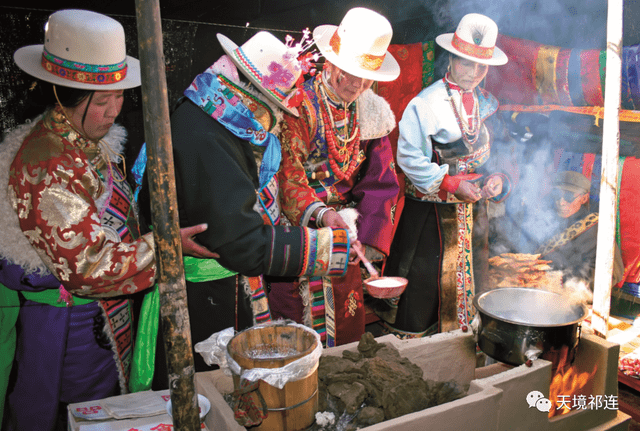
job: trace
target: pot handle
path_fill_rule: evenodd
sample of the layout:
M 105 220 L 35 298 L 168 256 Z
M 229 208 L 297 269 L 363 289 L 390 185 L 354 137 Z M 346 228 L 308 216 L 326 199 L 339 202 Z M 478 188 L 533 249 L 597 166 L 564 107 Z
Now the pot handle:
M 576 342 L 575 347 L 573 350 L 573 356 L 571 359 L 571 364 L 572 366 L 574 362 L 577 355 L 578 348 L 581 337 L 581 327 L 582 323 L 580 323 L 577 328 L 578 330 L 578 337 Z
M 482 325 L 480 313 L 476 312 L 475 316 L 471 322 L 469 326 L 471 327 L 475 342 L 478 343 L 480 334 L 480 326 Z
M 539 357 L 543 352 L 542 350 L 533 348 L 534 349 L 527 350 L 524 355 L 527 358 L 527 362 L 535 360 L 537 360 Z

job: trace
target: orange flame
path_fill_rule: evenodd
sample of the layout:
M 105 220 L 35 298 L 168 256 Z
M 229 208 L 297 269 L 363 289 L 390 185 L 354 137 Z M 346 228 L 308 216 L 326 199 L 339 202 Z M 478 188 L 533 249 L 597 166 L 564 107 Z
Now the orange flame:
M 597 365 L 594 365 L 593 372 L 582 372 L 575 366 L 571 365 L 568 356 L 568 348 L 563 347 L 560 353 L 555 373 L 552 377 L 549 398 L 552 404 L 552 408 L 549 412 L 549 418 L 569 413 L 574 405 L 574 397 L 579 395 L 588 396 L 588 392 L 592 389 L 590 384 L 597 371 Z

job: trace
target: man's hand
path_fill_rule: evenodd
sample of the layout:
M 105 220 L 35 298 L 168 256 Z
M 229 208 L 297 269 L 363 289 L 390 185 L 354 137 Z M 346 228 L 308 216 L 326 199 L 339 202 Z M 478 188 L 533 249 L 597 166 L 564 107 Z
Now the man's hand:
M 205 247 L 197 243 L 194 238 L 197 234 L 206 231 L 209 226 L 205 223 L 194 226 L 180 229 L 182 248 L 183 255 L 187 255 L 200 258 L 220 258 L 219 254 L 211 252 Z

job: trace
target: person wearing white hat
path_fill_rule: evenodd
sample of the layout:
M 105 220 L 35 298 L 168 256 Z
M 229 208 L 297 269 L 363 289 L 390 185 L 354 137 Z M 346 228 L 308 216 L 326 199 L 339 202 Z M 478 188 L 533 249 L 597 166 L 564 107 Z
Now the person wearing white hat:
M 186 266 L 187 290 L 193 345 L 230 326 L 238 330 L 271 320 L 263 275 L 295 277 L 307 276 L 341 275 L 345 272 L 353 242 L 344 228 L 311 229 L 281 225 L 277 172 L 280 167 L 281 145 L 277 135 L 284 112 L 297 116 L 297 109 L 289 103 L 302 70 L 295 51 L 269 32 L 259 31 L 240 46 L 221 33 L 216 36 L 226 54 L 195 78 L 171 115 L 171 123 L 177 193 L 181 224 L 206 223 L 210 229 L 197 237 L 202 244 L 221 255 L 217 261 L 190 258 Z M 157 365 L 153 388 L 159 389 L 168 385 L 162 360 L 156 360 Z M 196 372 L 210 369 L 200 355 L 194 355 Z M 146 199 L 141 191 L 141 202 Z
M 471 13 L 462 18 L 455 32 L 439 35 L 435 40 L 449 54 L 449 67 L 445 76 L 422 91 L 408 104 L 399 123 L 397 161 L 405 176 L 405 203 L 387 265 L 387 274 L 408 277 L 409 283 L 399 302 L 389 302 L 381 310 L 389 329 L 401 337 L 419 337 L 442 329 L 441 316 L 457 316 L 455 327 L 467 327 L 471 311 L 469 306 L 474 291 L 473 264 L 481 258 L 472 255 L 472 234 L 480 231 L 479 227 L 472 231 L 473 210 L 482 211 L 488 199 L 498 203 L 508 194 L 508 178 L 500 173 L 492 173 L 488 167 L 492 139 L 491 130 L 487 125 L 498 108 L 497 100 L 479 86 L 490 67 L 505 64 L 508 58 L 496 44 L 498 29 L 494 21 L 483 15 Z M 455 277 L 442 278 L 443 264 L 455 268 Z M 444 225 L 442 218 L 453 217 Z M 445 297 L 449 302 L 440 302 Z
M 279 175 L 284 215 L 296 226 L 349 226 L 365 249 L 365 256 L 381 263 L 389 251 L 393 227 L 393 215 L 399 190 L 388 133 L 395 127 L 395 118 L 387 102 L 371 90 L 374 81 L 392 81 L 400 75 L 399 64 L 388 51 L 392 36 L 392 27 L 388 20 L 377 12 L 364 8 L 353 8 L 346 13 L 339 26 L 322 25 L 314 29 L 313 38 L 325 61 L 323 71 L 302 84 L 298 118 L 289 116 L 282 130 L 283 160 Z M 270 298 L 275 315 L 288 318 L 311 325 L 318 331 L 327 347 L 359 340 L 364 331 L 364 297 L 362 277 L 358 263 L 354 262 L 343 278 L 305 278 L 300 281 L 272 283 Z
M 45 88 L 53 103 L 40 116 L 7 132 L 0 147 L 0 180 L 2 184 L 0 244 L 0 283 L 19 294 L 20 302 L 17 324 L 19 330 L 15 348 L 15 378 L 8 390 L 3 430 L 53 430 L 66 423 L 66 404 L 98 399 L 126 392 L 131 364 L 132 310 L 129 295 L 153 286 L 156 273 L 154 245 L 152 233 L 140 238 L 132 192 L 119 165 L 126 136 L 125 128 L 115 124 L 123 102 L 123 91 L 140 85 L 139 61 L 125 54 L 125 36 L 123 26 L 111 17 L 85 10 L 62 10 L 51 14 L 45 28 L 44 44 L 21 47 L 14 54 L 15 63 L 25 72 L 38 79 L 37 88 Z M 199 255 L 216 256 L 191 240 L 191 236 L 203 230 L 206 226 L 182 229 L 184 251 Z M 2 356 L 13 354 L 14 348 L 3 350 Z

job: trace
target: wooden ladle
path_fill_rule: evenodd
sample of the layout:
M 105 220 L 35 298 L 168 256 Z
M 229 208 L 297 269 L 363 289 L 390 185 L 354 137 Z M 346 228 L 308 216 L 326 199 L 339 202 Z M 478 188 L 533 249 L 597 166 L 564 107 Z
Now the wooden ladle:
M 371 279 L 376 279 L 380 277 L 379 273 L 378 272 L 373 266 L 370 261 L 366 258 L 360 249 L 356 247 L 354 247 L 356 253 L 361 260 L 364 264 L 371 277 Z

